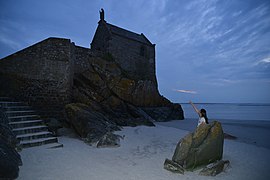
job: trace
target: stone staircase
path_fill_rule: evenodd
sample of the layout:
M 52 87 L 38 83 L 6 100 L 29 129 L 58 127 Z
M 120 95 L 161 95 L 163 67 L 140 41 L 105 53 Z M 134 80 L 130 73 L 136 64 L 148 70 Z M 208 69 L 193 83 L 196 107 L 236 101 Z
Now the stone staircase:
M 16 136 L 17 139 L 20 140 L 20 143 L 23 148 L 26 148 L 36 146 L 46 145 L 47 148 L 52 148 L 63 147 L 63 145 L 59 143 L 57 137 L 54 137 L 52 133 L 48 131 L 48 128 L 43 121 L 30 106 L 28 106 L 21 102 L 12 101 L 10 98 L 6 97 L 0 97 L 0 107 L 3 108 L 9 120 L 9 124 L 12 128 L 12 130 Z

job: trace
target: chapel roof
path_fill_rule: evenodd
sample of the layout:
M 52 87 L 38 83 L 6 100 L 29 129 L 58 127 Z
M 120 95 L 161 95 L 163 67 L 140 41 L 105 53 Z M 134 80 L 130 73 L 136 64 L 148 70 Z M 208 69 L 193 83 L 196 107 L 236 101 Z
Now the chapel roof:
M 139 34 L 135 33 L 122 28 L 116 26 L 108 23 L 106 23 L 106 25 L 109 30 L 112 34 L 114 34 L 130 39 L 146 44 L 151 45 L 153 44 L 142 34 L 143 33 Z
M 105 9 L 101 8 L 100 15 L 100 19 L 99 24 L 106 24 L 106 26 L 111 33 L 126 38 L 133 40 L 149 45 L 153 45 L 144 35 L 143 33 L 139 34 L 135 33 L 119 27 L 108 23 L 105 20 L 104 10 Z

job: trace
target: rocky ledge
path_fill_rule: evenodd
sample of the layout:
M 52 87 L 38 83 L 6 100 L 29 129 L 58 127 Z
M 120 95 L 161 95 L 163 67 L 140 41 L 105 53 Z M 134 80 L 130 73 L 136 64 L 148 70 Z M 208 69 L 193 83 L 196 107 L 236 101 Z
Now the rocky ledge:
M 145 74 L 143 77 L 133 76 L 128 72 L 122 69 L 120 65 L 116 63 L 112 56 L 104 55 L 99 57 L 93 57 L 86 60 L 84 70 L 78 71 L 74 74 L 73 93 L 73 103 L 66 105 L 65 109 L 67 116 L 67 123 L 73 127 L 80 136 L 90 143 L 97 143 L 106 133 L 118 130 L 123 126 L 134 126 L 141 125 L 154 126 L 153 121 L 166 121 L 171 120 L 184 119 L 181 105 L 172 103 L 167 99 L 159 94 L 157 86 L 157 82 L 155 76 Z

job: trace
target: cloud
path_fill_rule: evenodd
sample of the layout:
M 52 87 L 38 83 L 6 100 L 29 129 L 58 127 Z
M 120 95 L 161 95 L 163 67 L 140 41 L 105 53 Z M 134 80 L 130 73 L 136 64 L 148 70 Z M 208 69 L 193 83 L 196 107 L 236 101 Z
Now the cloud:
M 266 57 L 268 58 L 265 58 L 259 61 L 259 63 L 270 63 L 270 57 Z
M 249 3 L 241 3 L 237 1 L 233 1 L 229 3 L 215 0 L 192 0 L 185 3 L 181 3 L 182 6 L 177 6 L 179 3 L 173 3 L 167 0 L 165 8 L 166 13 L 160 14 L 158 23 L 151 27 L 155 27 L 155 35 L 151 37 L 157 45 L 157 52 L 158 76 L 164 76 L 162 73 L 167 73 L 170 67 L 170 74 L 184 75 L 188 74 L 192 78 L 200 79 L 204 82 L 208 82 L 207 85 L 220 86 L 230 86 L 238 84 L 245 80 L 266 78 L 270 78 L 269 69 L 269 60 L 266 58 L 269 57 L 269 37 L 270 6 L 265 3 L 254 3 L 251 7 Z M 188 82 L 185 78 L 182 82 Z
M 246 81 L 247 80 L 243 80 L 235 79 L 236 80 L 230 79 L 225 79 L 221 78 L 219 79 L 212 79 L 205 82 L 207 84 L 215 86 L 226 86 L 236 84 L 242 83 Z
M 14 50 L 16 50 L 22 48 L 22 45 L 19 43 L 10 38 L 4 36 L 0 36 L 0 43 L 2 43 L 11 48 Z
M 237 12 L 235 12 L 231 15 L 234 17 L 235 17 L 239 16 L 242 12 L 242 10 L 241 10 Z
M 197 92 L 196 91 L 188 90 L 173 90 L 181 93 L 195 94 L 197 94 Z

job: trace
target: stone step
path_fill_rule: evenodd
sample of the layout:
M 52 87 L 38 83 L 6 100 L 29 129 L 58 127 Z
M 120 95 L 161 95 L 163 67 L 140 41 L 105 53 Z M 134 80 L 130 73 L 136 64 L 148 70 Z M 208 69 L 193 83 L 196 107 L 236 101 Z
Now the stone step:
M 7 111 L 16 111 L 27 110 L 31 110 L 33 109 L 29 106 L 23 105 L 19 106 L 10 106 L 4 107 L 4 110 Z
M 0 97 L 0 101 L 12 101 L 12 99 L 8 97 Z
M 42 125 L 44 125 L 44 124 L 43 120 L 39 119 L 37 120 L 33 120 L 21 121 L 9 122 L 9 124 L 13 129 L 27 127 Z
M 7 101 L 0 101 L 0 107 L 4 107 L 3 108 L 11 106 L 24 106 L 25 104 L 21 102 L 17 102 Z
M 35 111 L 31 110 L 23 110 L 17 111 L 19 110 L 13 111 L 15 110 L 11 111 L 7 111 L 5 112 L 8 117 L 20 116 L 29 115 L 34 115 L 37 113 Z
M 41 125 L 39 126 L 24 127 L 22 128 L 16 128 L 12 130 L 16 135 L 26 134 L 30 133 L 34 133 L 44 131 L 48 131 L 48 127 L 44 125 Z
M 43 146 L 46 148 L 52 148 L 63 147 L 63 145 L 59 143 L 58 142 L 58 138 L 54 137 L 52 133 L 48 131 L 48 127 L 45 125 L 43 120 L 36 113 L 32 108 L 32 107 L 22 102 L 16 102 L 11 100 L 13 99 L 6 97 L 0 97 L 0 107 L 4 110 L 9 122 L 8 122 L 11 127 L 12 127 L 12 131 L 16 134 L 16 138 L 19 140 L 22 147 L 25 148 L 36 146 Z
M 41 146 L 44 148 L 49 149 L 62 148 L 63 146 L 63 144 L 59 143 L 51 143 L 47 144 Z
M 20 143 L 23 148 L 33 147 L 34 146 L 40 146 L 46 144 L 53 143 L 57 143 L 58 141 L 56 137 L 49 137 L 45 138 L 41 138 L 32 140 L 21 141 Z
M 40 116 L 36 115 L 22 115 L 24 116 L 20 116 L 8 117 L 8 118 L 10 122 L 15 122 L 22 121 L 33 120 L 40 119 Z
M 51 133 L 47 131 L 40 131 L 42 132 L 31 133 L 18 135 L 15 137 L 21 141 L 29 140 L 38 139 L 42 138 L 53 137 L 52 133 Z

